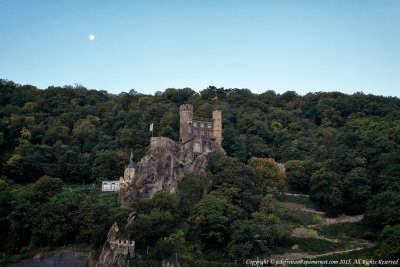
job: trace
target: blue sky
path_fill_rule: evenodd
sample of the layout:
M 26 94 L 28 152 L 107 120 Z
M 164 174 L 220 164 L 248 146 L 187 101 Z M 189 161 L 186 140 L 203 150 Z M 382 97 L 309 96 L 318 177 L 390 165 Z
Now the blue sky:
M 199 91 L 211 85 L 228 88 L 247 88 L 256 93 L 274 89 L 279 94 L 291 89 L 301 94 L 318 91 L 339 91 L 350 94 L 359 91 L 380 95 L 400 97 L 400 0 L 275 0 L 180 0 L 79 1 L 71 0 L 0 0 L 0 78 L 11 80 L 21 84 L 31 84 L 43 89 L 52 85 L 59 86 L 81 84 L 90 89 L 106 90 L 111 93 L 127 92 L 131 89 L 150 94 L 170 88 L 190 88 Z M 95 40 L 89 40 L 89 34 L 95 35 Z

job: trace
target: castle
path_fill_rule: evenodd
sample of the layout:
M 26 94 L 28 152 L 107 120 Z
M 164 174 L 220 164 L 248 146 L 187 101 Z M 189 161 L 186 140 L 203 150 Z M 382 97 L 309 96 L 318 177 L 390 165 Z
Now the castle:
M 184 104 L 180 106 L 180 134 L 179 141 L 184 144 L 189 142 L 193 143 L 193 152 L 200 154 L 204 152 L 203 146 L 202 137 L 213 140 L 214 141 L 221 145 L 222 141 L 222 112 L 218 110 L 214 110 L 212 114 L 212 118 L 202 118 L 193 116 L 193 106 L 188 104 Z
M 137 198 L 147 199 L 151 199 L 156 192 L 166 190 L 170 193 L 176 193 L 179 187 L 179 182 L 183 180 L 186 175 L 190 174 L 196 177 L 206 177 L 207 173 L 208 155 L 215 152 L 225 153 L 221 145 L 222 139 L 222 111 L 214 110 L 212 114 L 212 118 L 195 118 L 193 115 L 193 105 L 184 104 L 180 106 L 180 133 L 178 142 L 166 137 L 152 137 L 150 141 L 150 146 L 145 155 L 137 165 L 133 160 L 132 150 L 131 153 L 130 162 L 124 171 L 124 176 L 120 177 L 119 181 L 105 181 L 102 188 L 106 187 L 108 191 L 119 191 L 119 201 L 123 207 L 127 207 L 131 205 L 132 201 Z M 110 262 L 114 263 L 123 261 L 128 253 L 133 253 L 135 248 L 135 242 L 131 240 L 120 240 L 117 238 L 118 228 L 117 223 L 114 223 L 109 232 L 106 245 L 104 246 L 100 257 L 98 266 L 109 266 Z M 128 219 L 127 226 L 136 218 L 133 212 Z
M 212 152 L 219 151 L 225 152 L 221 146 L 222 138 L 222 112 L 218 110 L 212 111 L 212 118 L 204 118 L 194 117 L 193 110 L 193 106 L 188 104 L 184 104 L 180 106 L 180 130 L 179 141 L 177 142 L 165 137 L 152 137 L 150 141 L 150 148 L 146 153 L 145 157 L 141 159 L 138 166 L 133 160 L 132 150 L 131 155 L 130 164 L 125 168 L 123 177 L 118 181 L 106 181 L 105 186 L 103 182 L 103 191 L 112 191 L 104 189 L 110 182 L 118 184 L 113 191 L 119 191 L 121 204 L 128 203 L 132 198 L 139 197 L 151 197 L 155 192 L 163 190 L 167 188 L 172 193 L 177 190 L 177 182 L 181 180 L 185 174 L 190 173 L 198 174 L 205 170 L 206 159 L 200 155 L 205 155 Z

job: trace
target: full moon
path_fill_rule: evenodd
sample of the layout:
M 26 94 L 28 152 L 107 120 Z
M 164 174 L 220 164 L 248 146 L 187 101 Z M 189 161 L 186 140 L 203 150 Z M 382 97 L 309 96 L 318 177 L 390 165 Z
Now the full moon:
M 94 40 L 95 38 L 95 36 L 94 35 L 90 35 L 89 38 L 90 40 Z

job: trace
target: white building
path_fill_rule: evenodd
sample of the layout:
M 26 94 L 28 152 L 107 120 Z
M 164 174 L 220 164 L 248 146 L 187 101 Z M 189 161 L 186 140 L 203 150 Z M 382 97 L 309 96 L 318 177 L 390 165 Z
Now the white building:
M 102 191 L 119 191 L 119 181 L 102 181 Z

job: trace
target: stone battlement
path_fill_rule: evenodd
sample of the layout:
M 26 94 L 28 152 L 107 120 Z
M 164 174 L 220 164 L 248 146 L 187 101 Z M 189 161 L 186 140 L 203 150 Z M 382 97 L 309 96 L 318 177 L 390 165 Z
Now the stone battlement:
M 110 248 L 113 250 L 118 251 L 118 253 L 125 255 L 127 255 L 128 252 L 133 253 L 135 250 L 135 241 L 125 240 L 111 240 L 110 242 L 109 240 Z
M 189 104 L 182 104 L 180 107 L 180 111 L 192 111 L 193 113 L 193 106 Z
M 123 240 L 117 239 L 119 240 L 111 241 L 110 240 L 110 244 L 115 244 L 121 246 L 134 246 L 135 242 L 136 241 L 128 240 Z

